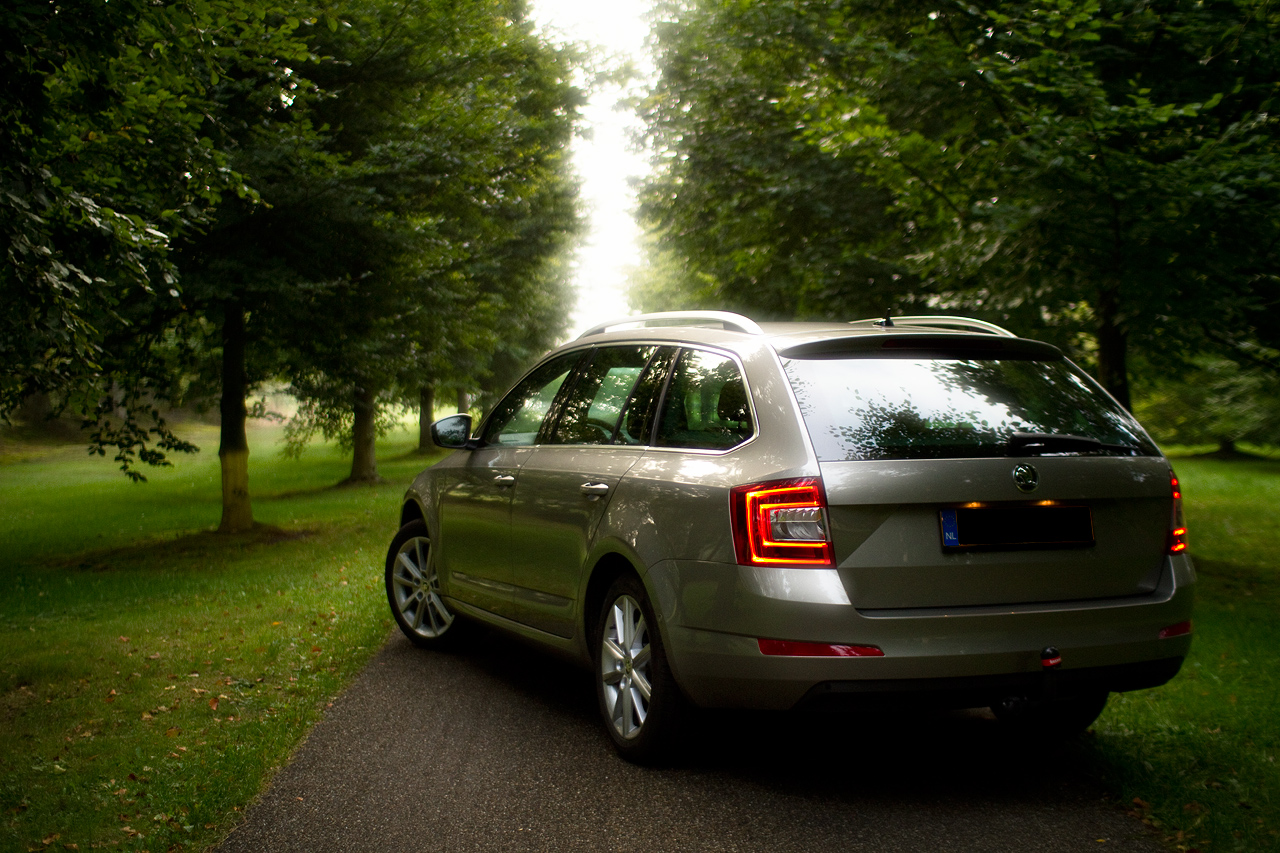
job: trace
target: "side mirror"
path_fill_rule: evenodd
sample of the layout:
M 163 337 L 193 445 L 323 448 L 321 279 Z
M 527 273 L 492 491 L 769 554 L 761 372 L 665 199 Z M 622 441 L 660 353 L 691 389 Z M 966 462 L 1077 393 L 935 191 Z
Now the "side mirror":
M 459 414 L 444 418 L 432 424 L 431 429 L 432 440 L 437 446 L 448 449 L 465 449 L 471 446 L 470 438 L 472 426 L 472 417 L 468 414 Z

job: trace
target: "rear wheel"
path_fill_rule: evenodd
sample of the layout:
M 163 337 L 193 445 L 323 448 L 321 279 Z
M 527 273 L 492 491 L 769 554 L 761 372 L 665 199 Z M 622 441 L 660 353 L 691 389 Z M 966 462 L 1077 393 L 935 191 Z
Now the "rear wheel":
M 1086 730 L 1098 719 L 1108 700 L 1108 692 L 1098 691 L 1073 697 L 1048 701 L 1031 700 L 1024 697 L 1012 697 L 997 703 L 991 707 L 992 713 L 1016 735 L 1063 740 L 1077 736 Z
M 632 575 L 624 575 L 614 582 L 607 594 L 597 620 L 596 667 L 599 708 L 607 729 L 620 755 L 629 761 L 641 764 L 655 763 L 669 753 L 683 715 L 684 700 L 670 672 L 652 608 L 640 580 Z
M 434 548 L 425 523 L 417 519 L 403 526 L 393 539 L 386 560 L 385 581 L 388 600 L 397 625 L 409 640 L 419 647 L 439 647 L 456 634 L 455 619 L 440 595 L 439 579 L 435 567 Z

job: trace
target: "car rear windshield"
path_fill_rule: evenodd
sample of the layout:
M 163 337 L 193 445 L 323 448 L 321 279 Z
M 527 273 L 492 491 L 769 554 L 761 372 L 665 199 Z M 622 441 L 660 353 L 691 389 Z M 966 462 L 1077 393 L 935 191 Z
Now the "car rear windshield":
M 782 359 L 820 461 L 976 457 L 1060 453 L 1120 455 L 1158 455 L 1158 451 L 1135 420 L 1102 391 L 1096 383 L 1064 359 L 975 359 L 924 357 L 823 357 Z

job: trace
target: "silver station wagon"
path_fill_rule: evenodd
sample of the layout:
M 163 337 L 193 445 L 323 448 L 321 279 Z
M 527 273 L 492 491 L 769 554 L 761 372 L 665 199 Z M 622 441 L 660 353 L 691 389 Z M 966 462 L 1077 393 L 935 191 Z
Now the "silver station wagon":
M 765 323 L 721 311 L 636 316 L 595 328 L 544 357 L 473 430 L 470 416 L 447 417 L 433 426 L 435 442 L 455 452 L 420 474 L 407 492 L 386 564 L 386 589 L 394 618 L 411 641 L 425 648 L 455 642 L 465 619 L 495 625 L 591 666 L 607 731 L 623 757 L 643 763 L 663 754 L 688 707 L 773 709 L 896 703 L 990 709 L 1015 733 L 1063 737 L 1083 730 L 1098 717 L 1110 693 L 1152 687 L 1173 678 L 1189 649 L 1195 572 L 1187 553 L 1179 486 L 1168 462 L 1134 418 L 1057 349 L 984 322 L 951 317 L 908 317 L 840 323 Z

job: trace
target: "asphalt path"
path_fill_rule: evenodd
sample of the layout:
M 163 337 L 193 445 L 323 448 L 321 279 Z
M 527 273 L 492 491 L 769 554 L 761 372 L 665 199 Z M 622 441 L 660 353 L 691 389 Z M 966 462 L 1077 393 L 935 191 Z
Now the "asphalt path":
M 278 851 L 646 851 L 896 851 L 1163 851 L 1145 826 L 1104 801 L 1100 788 L 1088 778 L 1078 751 L 1011 747 L 998 736 L 998 722 L 974 713 L 916 716 L 707 713 L 695 720 L 678 761 L 664 769 L 637 768 L 617 758 L 598 721 L 590 674 L 487 631 L 474 630 L 460 652 L 419 651 L 396 633 L 349 690 L 339 697 L 298 752 L 219 849 L 223 853 Z

